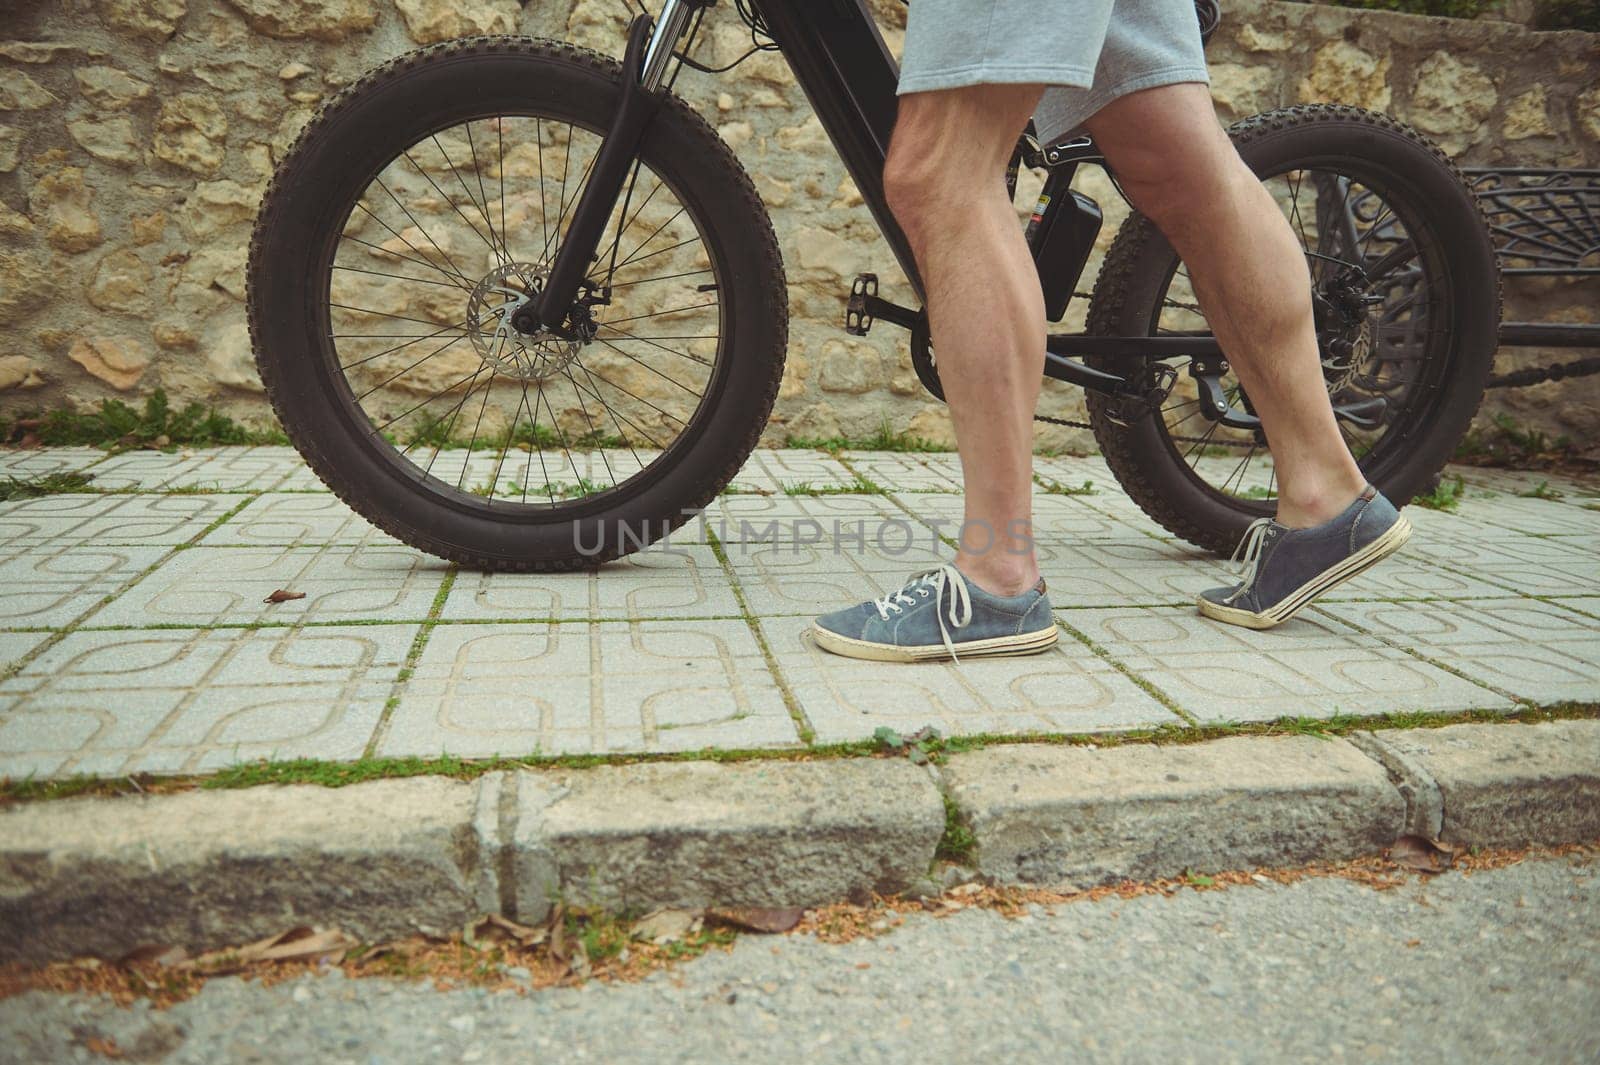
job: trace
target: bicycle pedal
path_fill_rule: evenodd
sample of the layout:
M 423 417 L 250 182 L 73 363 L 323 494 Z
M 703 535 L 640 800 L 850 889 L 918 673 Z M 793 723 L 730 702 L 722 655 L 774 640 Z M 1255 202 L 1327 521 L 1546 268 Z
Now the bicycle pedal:
M 859 336 L 866 336 L 876 320 L 869 310 L 868 299 L 876 299 L 878 292 L 878 279 L 876 273 L 861 273 L 854 279 L 846 309 L 845 331 L 849 334 Z

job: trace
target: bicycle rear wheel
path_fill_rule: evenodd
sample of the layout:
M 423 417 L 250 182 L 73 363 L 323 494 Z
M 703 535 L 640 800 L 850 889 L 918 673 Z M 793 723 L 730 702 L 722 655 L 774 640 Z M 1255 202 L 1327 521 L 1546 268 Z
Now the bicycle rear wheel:
M 476 38 L 414 52 L 377 69 L 331 101 L 300 135 L 269 186 L 251 244 L 248 304 L 260 374 L 284 428 L 317 475 L 358 512 L 407 544 L 469 566 L 492 569 L 552 569 L 596 564 L 657 540 L 711 500 L 741 467 L 766 424 L 782 372 L 787 320 L 784 274 L 770 222 L 748 177 L 712 129 L 680 100 L 669 96 L 653 120 L 579 295 L 588 335 L 521 334 L 510 325 L 513 312 L 538 294 L 618 102 L 620 70 L 613 60 L 565 44 L 528 38 Z
M 1272 193 L 1303 246 L 1309 265 L 1325 382 L 1336 408 L 1351 412 L 1339 419 L 1344 439 L 1370 481 L 1400 506 L 1424 488 L 1447 462 L 1478 409 L 1496 350 L 1501 288 L 1491 238 L 1475 199 L 1449 158 L 1408 127 L 1383 116 L 1342 106 L 1296 107 L 1251 117 L 1229 130 L 1241 154 Z M 1187 360 L 1164 360 L 1178 370 L 1177 383 L 1157 414 L 1123 425 L 1103 398 L 1091 394 L 1088 405 L 1097 440 L 1116 478 L 1147 514 L 1177 536 L 1216 552 L 1231 552 L 1250 521 L 1275 512 L 1277 480 L 1269 442 L 1259 430 L 1234 429 L 1208 416 Z M 1088 320 L 1088 332 L 1128 337 L 1210 331 L 1181 261 L 1149 219 L 1134 214 L 1119 232 L 1097 280 Z M 1249 397 L 1230 370 L 1220 381 L 1229 404 L 1249 412 Z M 1102 368 L 1145 373 L 1153 362 L 1098 360 Z

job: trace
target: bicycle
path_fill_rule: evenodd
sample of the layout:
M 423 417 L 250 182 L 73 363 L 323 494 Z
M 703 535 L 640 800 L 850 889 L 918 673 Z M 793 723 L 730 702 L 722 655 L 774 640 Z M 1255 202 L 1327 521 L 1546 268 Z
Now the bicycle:
M 524 37 L 462 38 L 384 63 L 325 104 L 287 153 L 266 192 L 250 247 L 248 308 L 261 377 L 284 428 L 316 474 L 356 511 L 406 544 L 474 568 L 523 570 L 592 566 L 655 542 L 713 500 L 746 461 L 767 422 L 783 371 L 787 326 L 785 271 L 769 217 L 747 173 L 710 125 L 670 90 L 691 52 L 712 0 L 665 0 L 660 17 L 634 16 L 621 62 L 562 42 Z M 1447 156 L 1404 123 L 1354 108 L 1318 104 L 1269 112 L 1235 123 L 1229 134 L 1289 215 L 1309 259 L 1322 364 L 1341 428 L 1370 480 L 1399 505 L 1430 483 L 1470 425 L 1493 361 L 1501 298 L 1493 248 L 1476 200 Z M 1154 520 L 1193 544 L 1227 553 L 1250 520 L 1271 512 L 1275 475 L 1260 424 L 1195 302 L 1182 265 L 1157 230 L 1136 213 L 1120 229 L 1095 284 L 1084 333 L 1051 333 L 1043 373 L 1087 389 L 1090 428 L 1119 483 Z M 881 173 L 895 114 L 896 65 L 862 0 L 734 0 L 756 43 L 784 54 L 916 294 L 920 293 L 913 257 L 884 200 Z M 1098 204 L 1070 185 L 1079 166 L 1106 164 L 1086 137 L 1044 145 L 1023 136 L 1007 184 L 1022 164 L 1048 173 L 1028 234 L 1052 322 L 1063 319 L 1102 223 Z M 873 275 L 858 277 L 847 302 L 846 328 L 863 334 L 879 320 L 908 329 L 918 378 L 943 399 L 925 313 L 884 298 Z M 1214 0 L 1199 0 L 1197 17 L 1215 27 Z

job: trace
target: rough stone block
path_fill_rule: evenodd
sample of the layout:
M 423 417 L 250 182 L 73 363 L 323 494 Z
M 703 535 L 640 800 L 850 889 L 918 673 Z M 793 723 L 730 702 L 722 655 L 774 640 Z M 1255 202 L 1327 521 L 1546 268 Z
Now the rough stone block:
M 662 763 L 519 775 L 519 811 L 515 839 L 518 918 L 531 921 L 546 911 L 555 892 L 569 903 L 596 904 L 618 909 L 709 905 L 807 905 L 900 890 L 926 874 L 945 824 L 942 800 L 930 774 L 908 762 L 866 759 L 812 762 Z
M 1600 721 L 1571 721 L 1530 724 L 1467 724 L 1428 729 L 1383 731 L 1374 735 L 1380 743 L 1402 754 L 1434 782 L 1442 800 L 1442 839 L 1456 844 L 1501 847 L 1589 841 L 1600 837 Z
M 115 958 L 142 944 L 172 944 L 194 950 L 246 942 L 301 924 L 336 926 L 367 941 L 406 935 L 418 928 L 456 929 L 496 897 L 494 862 L 486 859 L 475 821 L 477 785 L 420 777 L 334 789 L 304 786 L 197 792 L 129 800 L 79 799 L 25 805 L 0 814 L 0 960 L 36 963 L 89 954 Z
M 1176 875 L 1186 869 L 1210 871 L 1343 859 L 1376 852 L 1400 834 L 1406 806 L 1380 766 L 1343 741 L 1303 737 L 1267 738 L 1248 737 L 1184 746 L 1133 745 L 1108 750 L 1022 745 L 954 755 L 944 769 L 949 791 L 977 838 L 977 870 L 994 880 L 1081 888 L 1128 878 L 1142 879 Z

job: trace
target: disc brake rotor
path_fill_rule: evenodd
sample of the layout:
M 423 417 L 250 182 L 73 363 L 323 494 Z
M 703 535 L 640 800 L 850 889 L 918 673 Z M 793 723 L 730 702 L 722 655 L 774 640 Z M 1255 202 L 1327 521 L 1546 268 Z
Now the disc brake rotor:
M 475 287 L 469 297 L 466 323 L 470 340 L 480 358 L 502 375 L 526 381 L 542 382 L 563 372 L 577 356 L 582 343 L 549 334 L 523 334 L 512 325 L 512 319 L 518 310 L 539 296 L 548 274 L 547 266 L 514 261 L 491 270 Z

